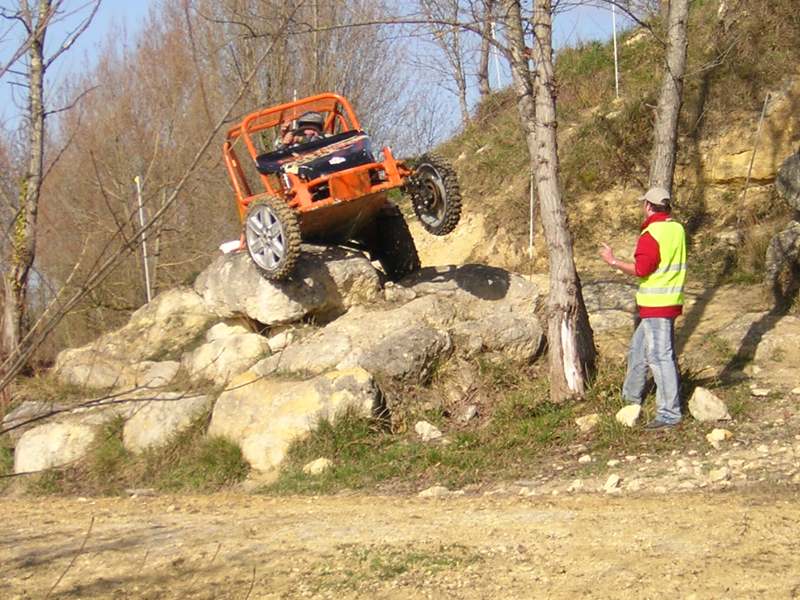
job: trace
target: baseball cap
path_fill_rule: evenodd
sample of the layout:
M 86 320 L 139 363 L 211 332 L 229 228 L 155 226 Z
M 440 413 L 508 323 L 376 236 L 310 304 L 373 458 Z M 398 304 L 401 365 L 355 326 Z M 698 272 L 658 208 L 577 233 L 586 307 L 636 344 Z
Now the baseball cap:
M 647 201 L 654 205 L 663 206 L 670 202 L 670 195 L 668 191 L 660 187 L 652 187 L 643 196 L 639 197 L 639 201 Z

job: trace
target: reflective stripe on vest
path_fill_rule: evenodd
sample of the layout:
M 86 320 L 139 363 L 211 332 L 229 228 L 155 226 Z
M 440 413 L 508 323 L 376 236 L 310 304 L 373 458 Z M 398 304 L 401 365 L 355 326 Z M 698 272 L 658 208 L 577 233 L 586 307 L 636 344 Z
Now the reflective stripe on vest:
M 636 297 L 636 301 L 639 306 L 650 307 L 661 307 L 683 305 L 683 289 L 686 276 L 686 245 L 684 228 L 681 224 L 671 220 L 652 222 L 641 234 L 649 233 L 659 245 L 660 261 L 656 270 L 646 277 L 640 279 L 639 287 Z

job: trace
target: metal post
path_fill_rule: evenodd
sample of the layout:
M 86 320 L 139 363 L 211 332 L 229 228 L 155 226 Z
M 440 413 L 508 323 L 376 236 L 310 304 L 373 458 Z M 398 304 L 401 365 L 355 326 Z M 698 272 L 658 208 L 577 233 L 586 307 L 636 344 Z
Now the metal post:
M 141 190 L 140 177 L 137 175 L 134 179 L 137 189 L 138 209 L 140 224 L 142 229 L 141 233 L 143 258 L 147 300 L 148 304 L 152 299 L 149 273 L 148 258 L 146 240 L 146 233 L 144 229 L 145 224 Z
M 494 44 L 491 49 L 494 57 L 496 78 L 496 89 L 499 90 L 501 89 L 500 71 L 499 52 L 496 46 Z M 490 28 L 492 39 L 495 43 L 497 41 L 496 32 L 496 23 L 493 21 L 490 22 Z
M 616 22 L 615 5 L 612 3 L 611 7 L 612 11 L 612 24 L 613 38 L 614 60 L 615 84 L 615 96 L 618 100 L 619 96 L 619 77 L 618 60 L 617 41 Z
M 530 182 L 529 216 L 529 241 L 528 252 L 529 258 L 533 258 L 533 241 L 534 219 L 534 174 L 531 169 Z

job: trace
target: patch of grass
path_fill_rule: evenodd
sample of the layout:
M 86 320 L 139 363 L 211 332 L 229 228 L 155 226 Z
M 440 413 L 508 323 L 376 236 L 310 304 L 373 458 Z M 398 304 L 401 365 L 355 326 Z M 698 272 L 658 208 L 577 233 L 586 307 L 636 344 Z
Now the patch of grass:
M 304 579 L 309 591 L 316 593 L 324 591 L 367 591 L 375 584 L 380 584 L 388 580 L 397 580 L 402 586 L 406 581 L 410 583 L 421 577 L 430 577 L 442 572 L 461 569 L 484 559 L 479 554 L 467 547 L 459 544 L 449 544 L 430 549 L 409 545 L 405 548 L 385 545 L 344 545 L 339 547 L 334 561 L 325 560 L 324 564 L 313 569 Z M 332 567 L 332 563 L 345 563 L 347 568 Z
M 190 427 L 176 435 L 163 447 L 150 449 L 138 455 L 130 452 L 123 445 L 124 418 L 115 418 L 101 427 L 89 452 L 80 462 L 63 468 L 50 470 L 29 480 L 28 491 L 33 494 L 79 493 L 85 495 L 113 495 L 123 493 L 126 488 L 150 487 L 163 491 L 213 492 L 241 481 L 247 476 L 249 468 L 237 445 L 225 439 L 205 436 L 209 415 L 204 413 Z

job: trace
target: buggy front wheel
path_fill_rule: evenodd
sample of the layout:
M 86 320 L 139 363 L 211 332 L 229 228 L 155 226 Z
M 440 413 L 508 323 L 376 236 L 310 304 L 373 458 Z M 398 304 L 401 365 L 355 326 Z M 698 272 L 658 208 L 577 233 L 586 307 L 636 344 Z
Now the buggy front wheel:
M 282 199 L 273 197 L 253 201 L 248 208 L 244 223 L 245 237 L 248 253 L 253 261 L 268 280 L 284 280 L 292 271 L 299 255 L 301 238 L 296 214 Z

